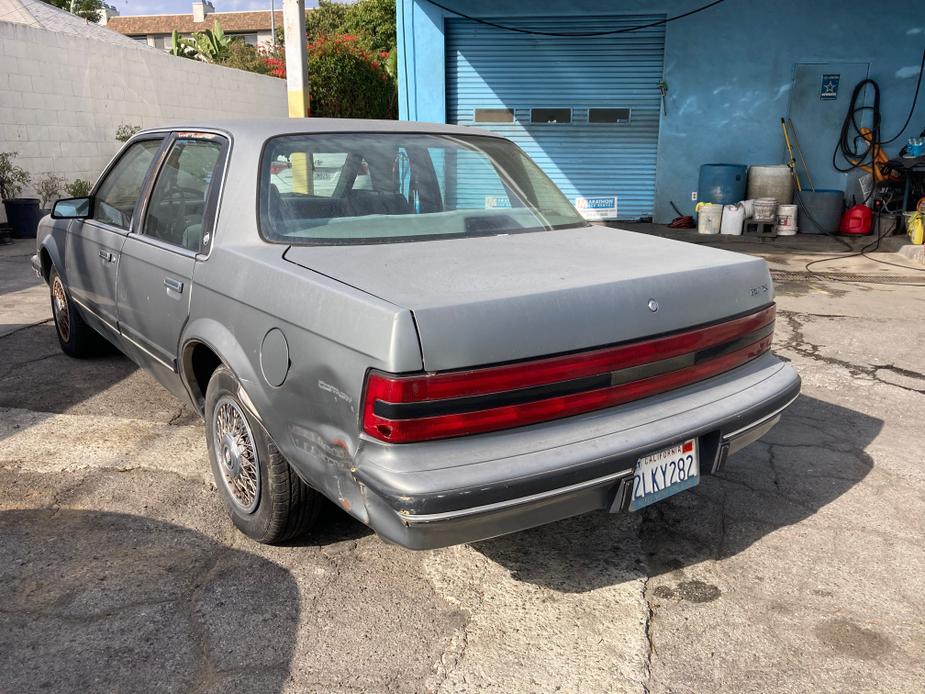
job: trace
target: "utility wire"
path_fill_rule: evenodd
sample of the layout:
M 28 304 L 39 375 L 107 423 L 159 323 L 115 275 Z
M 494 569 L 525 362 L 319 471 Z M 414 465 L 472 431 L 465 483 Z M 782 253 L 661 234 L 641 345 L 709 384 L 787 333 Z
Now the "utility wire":
M 720 4 L 726 0 L 717 0 L 679 15 L 645 24 L 604 31 L 586 32 L 547 32 L 527 29 L 520 27 L 509 26 L 472 16 L 446 6 L 433 0 L 427 0 L 433 5 L 447 12 L 462 18 L 495 28 L 511 32 L 532 35 L 551 37 L 597 37 L 628 33 L 658 26 L 665 25 L 698 13 Z

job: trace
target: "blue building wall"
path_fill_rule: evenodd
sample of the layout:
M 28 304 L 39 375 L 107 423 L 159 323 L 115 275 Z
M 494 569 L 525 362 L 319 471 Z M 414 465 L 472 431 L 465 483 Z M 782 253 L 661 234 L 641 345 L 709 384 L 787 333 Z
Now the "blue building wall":
M 690 193 L 696 189 L 700 164 L 714 162 L 783 163 L 785 154 L 779 119 L 787 115 L 795 63 L 870 63 L 869 76 L 880 83 L 883 135 L 894 136 L 909 111 L 925 40 L 925 6 L 920 2 L 887 2 L 876 6 L 856 0 L 779 0 L 775 2 L 729 0 L 713 8 L 666 26 L 665 79 L 668 83 L 667 114 L 661 118 L 657 163 L 655 221 L 664 222 L 675 216 L 669 201 L 674 201 L 683 210 L 691 210 Z M 406 119 L 439 122 L 446 121 L 445 12 L 424 0 L 397 0 L 400 117 Z M 508 0 L 441 0 L 441 4 L 479 18 L 664 13 L 672 17 L 703 4 L 702 0 L 666 0 L 660 4 L 636 0 L 573 0 L 568 3 L 538 0 L 527 3 Z M 817 159 L 830 158 L 836 142 L 819 142 L 800 124 L 803 147 Z M 925 92 L 907 129 L 888 153 L 895 156 L 899 144 L 925 127 Z M 839 118 L 847 108 L 853 83 L 839 85 Z M 827 162 L 810 161 L 814 170 Z

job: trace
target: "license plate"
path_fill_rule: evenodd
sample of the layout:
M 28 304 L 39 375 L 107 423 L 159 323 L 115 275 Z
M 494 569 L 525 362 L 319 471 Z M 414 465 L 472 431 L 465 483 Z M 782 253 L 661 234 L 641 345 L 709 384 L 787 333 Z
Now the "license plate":
M 697 439 L 690 439 L 683 442 L 640 458 L 637 463 L 633 479 L 629 511 L 635 511 L 682 491 L 697 485 L 699 481 L 699 468 Z

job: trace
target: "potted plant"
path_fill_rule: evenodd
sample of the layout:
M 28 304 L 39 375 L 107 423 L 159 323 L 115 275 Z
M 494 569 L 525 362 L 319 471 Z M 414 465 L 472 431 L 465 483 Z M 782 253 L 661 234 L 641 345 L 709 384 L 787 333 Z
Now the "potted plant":
M 66 181 L 63 177 L 50 173 L 46 173 L 38 179 L 35 189 L 41 200 L 41 210 L 42 214 L 49 214 L 51 206 L 54 202 L 60 198 L 66 187 Z
M 0 197 L 3 201 L 8 222 L 12 228 L 14 236 L 25 238 L 35 237 L 37 225 L 40 218 L 39 207 L 39 200 L 35 198 L 18 198 L 24 187 L 32 180 L 30 174 L 13 162 L 18 152 L 0 152 Z

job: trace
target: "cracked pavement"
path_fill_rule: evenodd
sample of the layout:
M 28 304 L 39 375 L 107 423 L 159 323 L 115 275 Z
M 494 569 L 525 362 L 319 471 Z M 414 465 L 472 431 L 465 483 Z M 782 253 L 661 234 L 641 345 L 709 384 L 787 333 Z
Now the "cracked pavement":
M 472 692 L 686 692 L 925 691 L 925 475 L 921 421 L 925 410 L 925 288 L 794 280 L 779 285 L 776 352 L 793 363 L 804 379 L 804 393 L 772 432 L 732 458 L 721 476 L 635 515 L 591 514 L 488 541 L 417 554 L 386 544 L 332 505 L 325 507 L 316 533 L 290 546 L 265 548 L 235 532 L 212 485 L 200 420 L 119 354 L 85 362 L 61 355 L 49 317 L 47 291 L 29 271 L 26 244 L 0 249 L 0 648 L 0 691 L 63 691 Z

